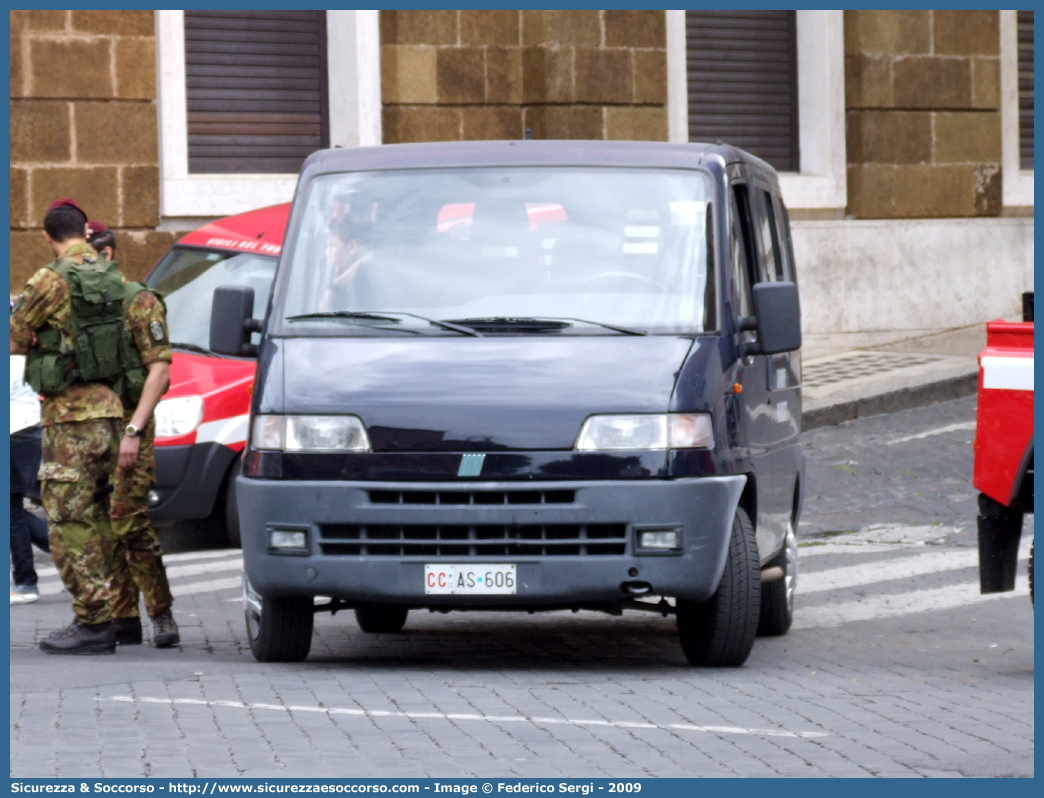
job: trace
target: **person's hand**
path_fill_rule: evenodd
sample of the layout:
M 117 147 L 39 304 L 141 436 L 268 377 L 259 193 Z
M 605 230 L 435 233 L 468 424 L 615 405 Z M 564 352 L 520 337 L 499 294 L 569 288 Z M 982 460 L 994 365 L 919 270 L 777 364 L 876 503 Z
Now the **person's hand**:
M 118 466 L 123 470 L 127 471 L 131 470 L 137 462 L 140 449 L 140 437 L 131 437 L 124 435 L 120 445 Z

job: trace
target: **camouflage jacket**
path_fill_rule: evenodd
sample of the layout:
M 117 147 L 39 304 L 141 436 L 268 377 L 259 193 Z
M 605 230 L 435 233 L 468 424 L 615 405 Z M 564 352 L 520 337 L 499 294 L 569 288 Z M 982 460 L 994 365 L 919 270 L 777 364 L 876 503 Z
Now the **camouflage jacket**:
M 55 270 L 46 267 L 39 270 L 30 278 L 18 300 L 10 320 L 10 338 L 23 346 L 31 346 L 35 332 L 46 327 L 62 330 L 67 327 L 72 311 L 69 285 Z M 105 418 L 121 418 L 123 414 L 119 398 L 109 387 L 100 383 L 75 382 L 58 394 L 44 398 L 41 405 L 41 425 Z M 58 260 L 79 264 L 97 257 L 90 244 L 75 244 L 65 250 Z M 71 348 L 73 343 L 70 339 L 66 344 Z
M 144 365 L 159 361 L 172 362 L 172 350 L 169 343 L 169 334 L 163 305 L 151 291 L 146 289 L 138 292 L 131 301 L 126 311 L 126 326 Z M 135 408 L 127 408 L 124 415 L 128 420 L 133 413 Z

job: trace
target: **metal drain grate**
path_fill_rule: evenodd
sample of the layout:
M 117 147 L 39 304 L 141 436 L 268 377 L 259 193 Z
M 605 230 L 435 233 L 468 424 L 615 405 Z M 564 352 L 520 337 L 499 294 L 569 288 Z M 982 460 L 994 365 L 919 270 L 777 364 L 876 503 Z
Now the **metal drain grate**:
M 878 352 L 857 352 L 813 364 L 803 364 L 803 385 L 810 388 L 821 387 L 864 377 L 875 376 L 902 369 L 936 363 L 946 359 L 944 356 L 933 355 Z

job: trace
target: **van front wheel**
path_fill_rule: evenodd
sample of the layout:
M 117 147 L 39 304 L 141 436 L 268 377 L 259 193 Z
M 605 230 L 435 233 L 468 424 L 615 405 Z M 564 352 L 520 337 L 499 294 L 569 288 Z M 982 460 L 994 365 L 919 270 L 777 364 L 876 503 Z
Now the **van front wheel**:
M 244 574 L 243 583 L 243 600 L 247 633 L 251 650 L 257 662 L 299 662 L 306 659 L 310 650 L 314 618 L 312 597 L 298 596 L 273 598 L 260 596 L 253 591 L 248 580 Z
M 761 589 L 759 559 L 755 534 L 752 523 L 744 510 L 737 509 L 733 524 L 724 571 L 717 590 L 709 600 L 699 604 L 681 599 L 677 600 L 677 627 L 682 648 L 689 663 L 695 666 L 734 667 L 744 664 L 752 649 L 759 624 Z

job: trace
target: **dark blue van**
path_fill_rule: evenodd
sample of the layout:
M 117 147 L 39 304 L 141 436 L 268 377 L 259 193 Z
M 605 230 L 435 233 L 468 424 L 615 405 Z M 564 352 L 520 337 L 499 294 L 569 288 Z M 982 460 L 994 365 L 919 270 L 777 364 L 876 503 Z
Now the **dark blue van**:
M 389 146 L 316 152 L 303 166 L 261 340 L 249 438 L 237 490 L 245 568 L 244 601 L 251 648 L 260 661 L 300 661 L 309 653 L 314 612 L 352 608 L 363 631 L 398 632 L 411 609 L 638 610 L 675 614 L 684 655 L 695 665 L 742 665 L 758 634 L 782 634 L 790 627 L 797 572 L 796 529 L 802 498 L 800 319 L 788 219 L 773 168 L 729 145 L 513 141 Z M 250 354 L 252 289 L 228 286 L 215 293 L 211 331 L 214 352 Z

